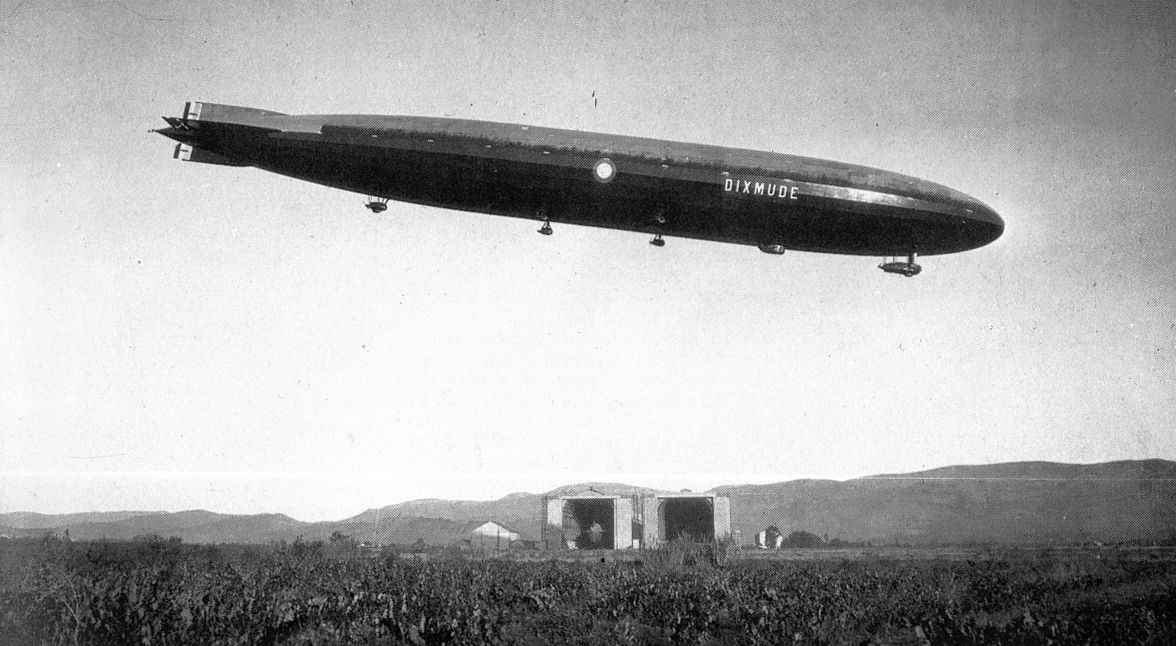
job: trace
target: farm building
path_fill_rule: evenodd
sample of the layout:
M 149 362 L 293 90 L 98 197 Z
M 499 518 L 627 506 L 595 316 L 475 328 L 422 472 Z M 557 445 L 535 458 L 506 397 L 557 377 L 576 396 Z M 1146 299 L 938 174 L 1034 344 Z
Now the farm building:
M 496 521 L 489 521 L 476 525 L 469 533 L 470 548 L 485 551 L 508 551 L 515 542 L 520 541 L 522 537 L 519 532 Z
M 621 549 L 648 547 L 683 536 L 698 540 L 726 539 L 731 531 L 729 497 L 708 493 L 667 493 L 607 494 L 590 488 L 586 491 L 546 497 L 544 504 L 545 514 L 543 544 L 548 549 Z
M 759 532 L 756 537 L 756 546 L 761 549 L 778 549 L 782 547 L 784 539 L 783 535 L 777 527 L 773 525 Z

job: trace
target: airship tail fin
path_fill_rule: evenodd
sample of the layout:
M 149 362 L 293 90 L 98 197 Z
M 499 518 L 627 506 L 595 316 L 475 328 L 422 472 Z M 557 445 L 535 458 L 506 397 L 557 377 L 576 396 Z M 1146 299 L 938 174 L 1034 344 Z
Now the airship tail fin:
M 280 131 L 280 127 L 274 127 L 273 119 L 288 116 L 278 112 L 238 106 L 201 102 L 186 102 L 181 117 L 163 117 L 170 127 L 153 131 L 178 141 L 172 157 L 185 161 L 231 166 L 250 166 L 248 162 L 237 159 L 238 155 L 231 153 L 241 147 L 232 145 L 242 141 Z
M 275 117 L 288 116 L 283 113 L 260 109 L 222 104 L 203 102 L 186 102 L 182 121 L 186 123 L 193 121 L 200 122 L 211 122 L 265 127 L 266 117 Z
M 175 148 L 173 157 L 183 161 L 232 166 L 249 166 L 248 163 L 237 161 L 210 151 L 182 143 L 178 143 Z

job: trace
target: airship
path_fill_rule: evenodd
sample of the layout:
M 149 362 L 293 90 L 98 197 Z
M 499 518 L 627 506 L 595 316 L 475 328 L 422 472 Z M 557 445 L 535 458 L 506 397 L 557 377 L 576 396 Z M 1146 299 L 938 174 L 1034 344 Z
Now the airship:
M 769 254 L 784 254 L 786 250 L 882 257 L 881 270 L 909 277 L 920 273 L 919 257 L 972 250 L 998 239 L 1005 223 L 993 209 L 964 193 L 933 182 L 870 167 L 788 154 L 640 137 L 464 119 L 417 116 L 340 115 L 292 115 L 268 110 L 205 102 L 187 102 L 180 117 L 164 117 L 167 127 L 152 131 L 177 141 L 173 157 L 189 162 L 252 167 L 364 195 L 366 208 L 380 214 L 392 201 L 525 219 L 541 223 L 538 233 L 551 236 L 554 225 L 580 225 L 646 233 L 656 248 L 675 237 L 753 246 Z

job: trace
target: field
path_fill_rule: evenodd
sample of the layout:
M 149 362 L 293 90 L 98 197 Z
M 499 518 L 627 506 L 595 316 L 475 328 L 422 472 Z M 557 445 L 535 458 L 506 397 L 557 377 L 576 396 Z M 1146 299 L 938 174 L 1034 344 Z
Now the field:
M 0 539 L 0 644 L 760 644 L 1123 643 L 1176 644 L 1176 561 L 1170 551 L 1141 549 L 1037 550 L 905 550 L 889 553 L 799 551 L 784 558 L 758 553 L 735 559 L 708 546 L 677 544 L 623 561 L 469 559 L 455 552 L 428 559 L 406 558 L 392 553 L 362 554 L 350 544 L 295 543 L 267 546 L 199 546 L 164 540 L 88 543 L 49 539 Z

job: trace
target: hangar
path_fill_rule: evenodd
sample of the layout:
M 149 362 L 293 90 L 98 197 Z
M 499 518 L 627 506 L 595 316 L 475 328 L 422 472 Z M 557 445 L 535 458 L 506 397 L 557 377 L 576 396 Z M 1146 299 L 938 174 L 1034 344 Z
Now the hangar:
M 728 497 L 710 493 L 694 493 L 687 491 L 677 493 L 621 492 L 602 492 L 589 486 L 586 490 L 546 496 L 544 502 L 543 544 L 548 549 L 602 549 L 606 550 L 650 547 L 684 536 L 694 540 L 706 541 L 729 538 L 731 532 L 730 501 Z
M 646 519 L 644 537 L 647 545 L 654 545 L 659 542 L 673 540 L 681 536 L 687 536 L 696 540 L 722 540 L 727 538 L 731 533 L 730 498 L 710 493 L 680 492 L 646 497 L 645 502 Z

